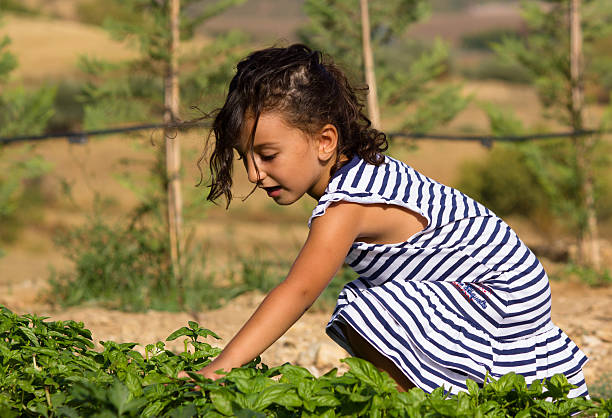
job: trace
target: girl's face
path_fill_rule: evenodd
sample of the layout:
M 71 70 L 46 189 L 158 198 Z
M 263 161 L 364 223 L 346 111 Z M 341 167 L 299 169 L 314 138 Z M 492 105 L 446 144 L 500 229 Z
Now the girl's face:
M 317 200 L 322 196 L 329 181 L 331 167 L 334 163 L 337 141 L 337 132 L 333 125 L 327 125 L 316 135 L 310 136 L 299 129 L 288 125 L 280 113 L 274 112 L 262 113 L 259 118 L 253 144 L 253 155 L 249 152 L 248 141 L 254 122 L 253 118 L 247 118 L 241 137 L 241 142 L 238 151 L 243 159 L 249 180 L 261 188 L 280 205 L 288 205 L 297 201 L 306 193 Z

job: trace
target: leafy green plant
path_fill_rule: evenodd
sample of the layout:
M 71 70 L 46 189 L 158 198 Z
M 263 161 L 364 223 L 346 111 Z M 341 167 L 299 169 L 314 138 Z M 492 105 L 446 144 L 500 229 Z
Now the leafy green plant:
M 306 369 L 288 364 L 271 368 L 256 360 L 232 371 L 214 382 L 194 372 L 209 363 L 221 350 L 199 340 L 208 337 L 218 338 L 214 333 L 191 321 L 171 334 L 166 341 L 184 337 L 185 350 L 178 354 L 166 349 L 164 341 L 146 345 L 143 355 L 134 349 L 137 343 L 102 342 L 102 351 L 93 350 L 92 336 L 82 323 L 71 321 L 50 322 L 35 315 L 18 315 L 0 306 L 0 413 L 3 417 L 54 416 L 60 417 L 95 416 L 151 417 L 232 416 L 264 417 L 355 416 L 461 417 L 476 416 L 566 416 L 578 412 L 608 416 L 612 413 L 612 399 L 568 399 L 567 394 L 572 386 L 563 375 L 556 375 L 544 382 L 535 382 L 528 387 L 523 377 L 512 373 L 481 386 L 468 379 L 468 391 L 451 397 L 442 387 L 428 395 L 418 388 L 399 394 L 393 380 L 366 361 L 356 358 L 344 359 L 351 369 L 340 377 L 335 369 L 316 379 Z M 186 370 L 193 380 L 176 378 L 180 370 Z

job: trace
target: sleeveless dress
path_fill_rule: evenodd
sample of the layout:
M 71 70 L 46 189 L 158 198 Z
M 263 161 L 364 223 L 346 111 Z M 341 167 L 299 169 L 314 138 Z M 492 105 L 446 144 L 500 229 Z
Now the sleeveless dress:
M 378 167 L 356 157 L 336 172 L 314 210 L 310 219 L 323 215 L 330 204 L 339 200 L 366 204 L 381 203 L 400 206 L 422 215 L 427 221 L 427 227 L 404 242 L 384 244 L 353 243 L 345 262 L 361 276 L 346 285 L 341 292 L 334 312 L 326 328 L 327 335 L 353 355 L 343 331 L 344 325 L 349 325 L 382 354 L 389 358 L 417 386 L 429 393 L 441 385 L 454 394 L 466 389 L 466 378 L 482 383 L 487 375 L 496 378 L 511 372 L 523 375 L 528 383 L 562 373 L 577 387 L 570 392 L 570 397 L 589 396 L 582 371 L 587 356 L 550 320 L 551 300 L 548 277 L 539 261 L 509 226 L 491 211 L 457 190 L 428 178 L 402 162 L 389 157 Z

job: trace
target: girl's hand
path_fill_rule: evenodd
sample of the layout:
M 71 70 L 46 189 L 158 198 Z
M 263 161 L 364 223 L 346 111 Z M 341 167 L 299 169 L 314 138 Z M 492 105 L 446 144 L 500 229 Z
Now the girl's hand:
M 226 372 L 230 371 L 232 367 L 225 367 L 217 362 L 213 360 L 210 364 L 195 372 L 196 373 L 201 375 L 206 378 L 214 380 L 224 377 L 224 375 L 215 372 L 222 370 Z M 178 373 L 177 378 L 181 379 L 182 378 L 190 378 L 187 372 L 183 371 Z M 196 385 L 195 389 L 197 390 L 201 389 Z

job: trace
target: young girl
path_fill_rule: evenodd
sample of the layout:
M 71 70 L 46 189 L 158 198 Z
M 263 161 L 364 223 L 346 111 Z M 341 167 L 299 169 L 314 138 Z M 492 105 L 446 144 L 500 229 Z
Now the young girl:
M 254 359 L 288 330 L 314 302 L 345 261 L 361 276 L 344 287 L 326 330 L 329 336 L 353 355 L 364 358 L 394 378 L 400 391 L 416 386 L 428 392 L 442 385 L 453 393 L 466 389 L 467 377 L 481 383 L 487 374 L 495 379 L 511 371 L 523 375 L 528 384 L 562 372 L 575 387 L 569 396 L 587 396 L 582 367 L 588 359 L 568 337 L 551 322 L 549 280 L 536 257 L 504 222 L 485 207 L 456 190 L 424 176 L 407 165 L 383 154 L 387 147 L 386 135 L 370 127 L 358 97 L 342 72 L 321 54 L 301 44 L 282 48 L 271 48 L 254 52 L 239 63 L 224 105 L 217 113 L 213 127 L 215 147 L 210 159 L 212 178 L 208 199 L 213 201 L 223 195 L 231 201 L 232 170 L 235 150 L 243 161 L 249 180 L 280 205 L 290 205 L 307 193 L 318 202 L 309 221 L 310 234 L 284 281 L 271 291 L 244 326 L 212 363 L 199 372 L 215 380 L 220 370 L 228 371 Z

